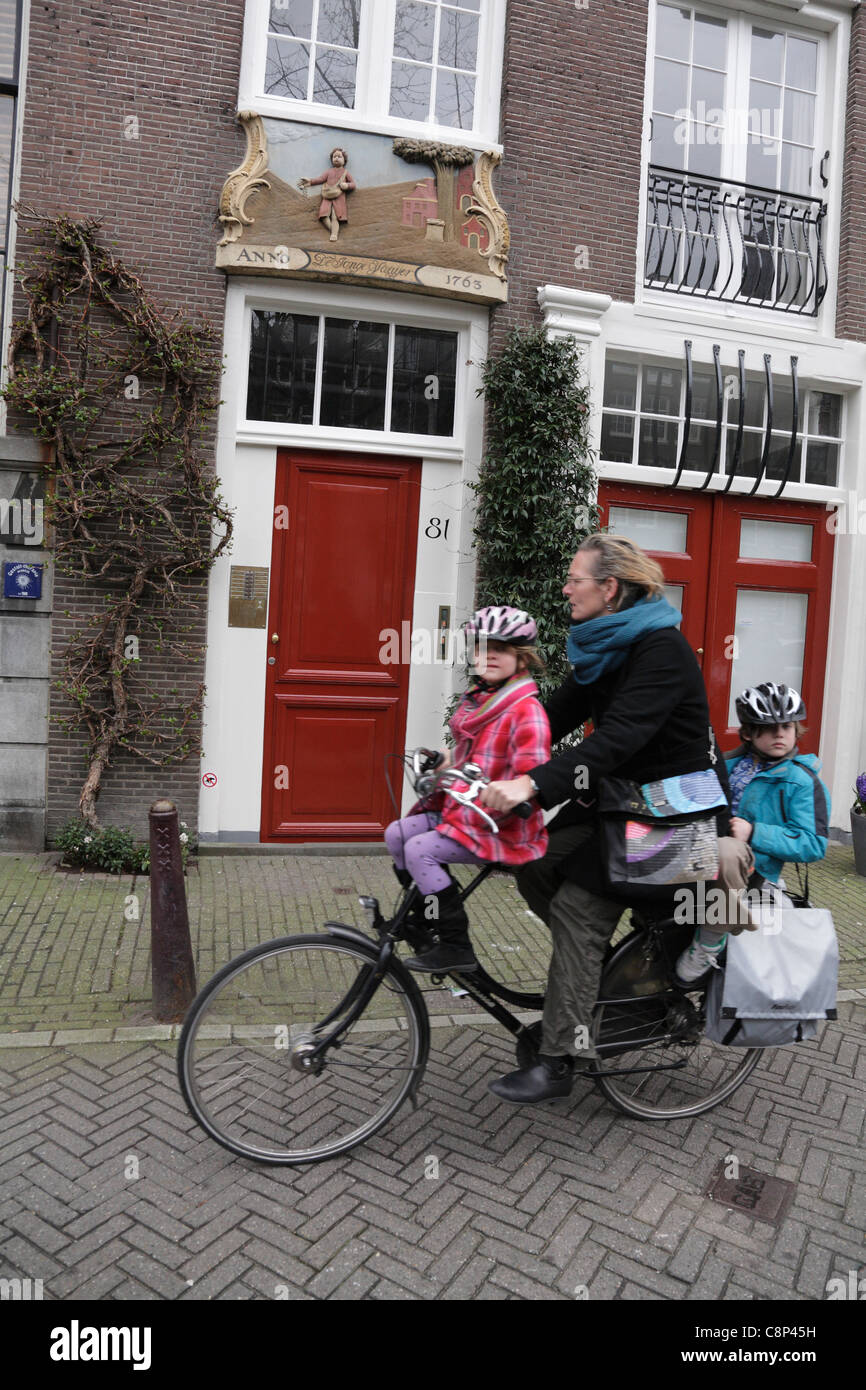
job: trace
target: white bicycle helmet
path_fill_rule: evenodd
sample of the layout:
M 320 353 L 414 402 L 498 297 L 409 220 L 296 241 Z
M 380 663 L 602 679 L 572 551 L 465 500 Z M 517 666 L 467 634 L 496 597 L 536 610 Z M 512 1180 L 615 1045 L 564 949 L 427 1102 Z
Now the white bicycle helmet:
M 800 693 L 784 684 L 766 683 L 745 689 L 735 700 L 737 717 L 743 725 L 759 726 L 793 722 L 806 719 L 806 709 Z
M 535 622 L 527 612 L 510 606 L 487 606 L 476 611 L 472 618 L 464 625 L 468 638 L 477 638 L 482 637 L 517 647 L 533 645 L 537 638 L 537 627 Z

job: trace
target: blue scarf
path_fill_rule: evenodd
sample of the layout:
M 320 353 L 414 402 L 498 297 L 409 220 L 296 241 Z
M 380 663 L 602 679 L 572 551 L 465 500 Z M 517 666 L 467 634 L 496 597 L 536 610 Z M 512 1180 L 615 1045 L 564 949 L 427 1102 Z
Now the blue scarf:
M 664 597 L 653 599 L 645 598 L 638 601 L 630 608 L 571 625 L 567 645 L 567 656 L 574 669 L 574 678 L 581 685 L 592 684 L 605 674 L 617 669 L 626 659 L 630 647 L 641 637 L 655 630 L 679 626 L 683 616 Z

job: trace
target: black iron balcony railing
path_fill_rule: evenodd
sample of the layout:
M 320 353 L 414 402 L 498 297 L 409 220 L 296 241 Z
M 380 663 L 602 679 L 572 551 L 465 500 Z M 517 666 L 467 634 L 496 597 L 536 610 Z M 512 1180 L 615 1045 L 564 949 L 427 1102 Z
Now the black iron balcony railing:
M 685 295 L 749 304 L 802 315 L 815 315 L 826 293 L 828 281 L 823 242 L 826 206 L 821 200 L 652 165 L 649 169 L 645 285 Z

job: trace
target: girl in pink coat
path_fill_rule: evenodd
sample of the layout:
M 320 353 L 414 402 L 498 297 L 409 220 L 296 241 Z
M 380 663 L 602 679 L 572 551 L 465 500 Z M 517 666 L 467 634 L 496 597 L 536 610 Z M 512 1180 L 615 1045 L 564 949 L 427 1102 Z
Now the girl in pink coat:
M 428 902 L 428 914 L 440 940 L 438 946 L 406 961 L 407 967 L 426 973 L 479 968 L 468 935 L 468 921 L 457 886 L 444 866 L 453 863 L 520 865 L 545 854 L 547 839 L 542 811 L 536 806 L 527 821 L 513 816 L 504 817 L 496 834 L 476 812 L 439 792 L 424 809 L 387 826 L 385 842 L 394 860 L 396 876 L 406 888 L 413 880 Z M 515 778 L 549 758 L 550 730 L 547 718 L 537 698 L 538 690 L 528 671 L 543 666 L 534 646 L 537 630 L 534 620 L 524 611 L 509 607 L 490 607 L 479 610 L 467 625 L 467 634 L 476 640 L 475 677 L 448 724 L 455 738 L 454 766 L 475 762 L 490 780 Z M 429 914 L 430 899 L 435 899 L 435 911 Z

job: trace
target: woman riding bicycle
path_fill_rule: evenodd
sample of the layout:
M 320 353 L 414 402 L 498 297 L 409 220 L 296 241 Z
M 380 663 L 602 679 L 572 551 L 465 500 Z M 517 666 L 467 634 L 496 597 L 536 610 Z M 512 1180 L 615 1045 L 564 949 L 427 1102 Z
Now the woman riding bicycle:
M 510 815 L 495 833 L 471 809 L 446 799 L 441 791 L 423 807 L 386 827 L 385 842 L 394 860 L 396 875 L 405 888 L 413 881 L 427 901 L 421 925 L 437 930 L 439 944 L 404 962 L 409 968 L 426 974 L 479 968 L 468 934 L 468 919 L 457 887 L 444 865 L 454 863 L 522 865 L 544 854 L 548 842 L 540 808 L 525 820 Z M 513 778 L 550 756 L 550 728 L 528 670 L 543 668 L 534 646 L 538 630 L 533 619 L 522 610 L 504 606 L 480 608 L 466 626 L 467 636 L 475 642 L 475 677 L 450 720 L 457 766 L 472 760 L 488 778 Z
M 490 1090 L 511 1103 L 535 1103 L 570 1093 L 575 1069 L 587 1070 L 598 1055 L 588 1039 L 604 954 L 628 900 L 615 896 L 605 880 L 594 807 L 600 779 L 615 776 L 641 783 L 714 768 L 727 796 L 727 772 L 711 731 L 706 690 L 694 652 L 678 629 L 682 615 L 663 598 L 664 575 L 659 565 L 628 539 L 599 534 L 589 537 L 576 552 L 563 588 L 572 616 L 567 652 L 574 671 L 545 704 L 554 743 L 592 719 L 594 730 L 587 738 L 514 780 L 495 782 L 481 794 L 482 803 L 501 813 L 534 796 L 544 809 L 568 803 L 550 825 L 548 854 L 518 874 L 518 887 L 529 905 L 551 928 L 553 943 L 538 1062 L 491 1084 Z M 730 838 L 728 807 L 718 813 L 719 884 L 735 895 L 744 891 L 754 860 L 747 844 Z
M 762 1051 L 722 1047 L 704 1038 L 701 990 L 680 989 L 672 979 L 674 959 L 687 943 L 681 926 L 673 937 L 651 919 L 621 942 L 606 961 L 602 1003 L 594 1010 L 602 954 L 623 907 L 598 878 L 593 861 L 600 851 L 591 821 L 554 830 L 547 855 L 540 808 L 529 822 L 508 814 L 538 786 L 537 801 L 548 807 L 573 797 L 569 812 L 586 816 L 585 800 L 607 769 L 644 779 L 710 766 L 706 696 L 694 656 L 673 625 L 679 616 L 660 599 L 660 571 L 635 547 L 603 537 L 603 547 L 587 545 L 575 557 L 566 586 L 576 624 L 570 651 L 580 682 L 570 680 L 548 702 L 556 738 L 592 716 L 597 727 L 579 748 L 550 760 L 550 727 L 524 668 L 535 632 L 531 618 L 478 613 L 478 630 L 506 639 L 479 656 L 479 677 L 452 722 L 458 741 L 449 799 L 440 812 L 416 814 L 417 825 L 389 827 L 389 842 L 405 879 L 408 862 L 423 893 L 425 868 L 442 875 L 433 900 L 441 911 L 437 952 L 425 951 L 411 917 L 419 899 L 413 886 L 390 921 L 383 918 L 376 897 L 360 897 L 371 933 L 330 920 L 321 933 L 286 936 L 254 946 L 222 967 L 196 999 L 186 1019 L 178 1053 L 179 1080 L 188 1106 L 207 1134 L 233 1152 L 266 1163 L 304 1164 L 346 1153 L 378 1132 L 422 1083 L 432 1035 L 424 996 L 395 950 L 406 939 L 421 951 L 415 969 L 458 974 L 471 998 L 514 1035 L 523 1070 L 493 1086 L 510 1101 L 534 1101 L 568 1093 L 577 1026 L 586 1023 L 599 1062 L 592 1078 L 618 1108 L 643 1120 L 701 1114 L 730 1096 L 754 1069 Z M 523 892 L 555 933 L 548 997 L 514 990 L 478 968 L 466 934 L 465 917 L 444 865 L 479 860 L 519 865 Z M 497 832 L 485 836 L 475 807 L 490 789 L 463 760 L 469 756 L 500 781 L 492 785 L 492 809 L 505 814 Z M 426 796 L 435 759 L 419 749 L 412 760 L 417 794 Z M 545 1006 L 539 1066 L 535 1028 L 505 1008 L 508 1003 L 533 1012 Z M 489 872 L 490 862 L 463 891 L 464 899 Z M 739 841 L 740 867 L 752 860 L 747 844 Z M 476 968 L 448 963 L 449 951 Z

